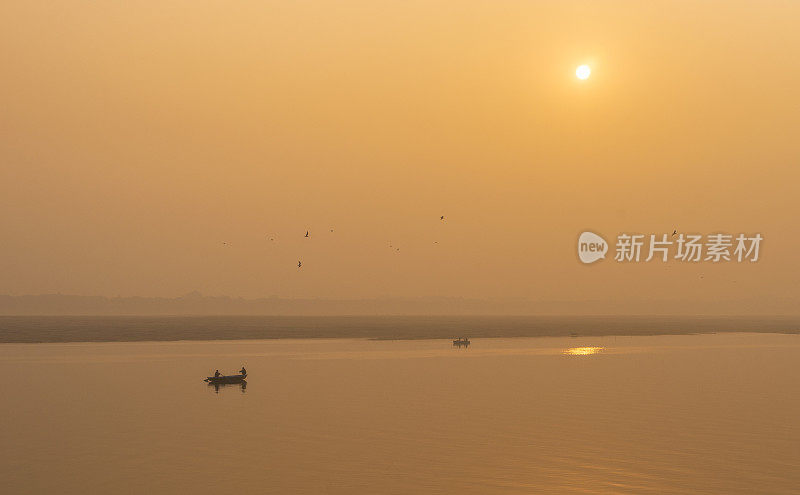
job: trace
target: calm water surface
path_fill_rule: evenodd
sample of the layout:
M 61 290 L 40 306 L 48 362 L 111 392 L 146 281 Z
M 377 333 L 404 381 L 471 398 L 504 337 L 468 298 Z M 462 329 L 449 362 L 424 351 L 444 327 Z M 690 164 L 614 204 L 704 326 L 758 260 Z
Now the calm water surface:
M 800 493 L 800 335 L 720 334 L 635 337 L 476 339 L 470 349 L 454 349 L 448 341 L 305 340 L 33 344 L 0 344 L 0 371 L 4 378 L 0 435 L 0 477 L 6 493 L 194 493 L 198 494 L 299 493 L 373 494 L 380 493 L 632 493 L 741 494 Z M 230 373 L 244 365 L 249 369 L 248 387 L 226 386 L 216 390 L 201 380 L 216 368 Z

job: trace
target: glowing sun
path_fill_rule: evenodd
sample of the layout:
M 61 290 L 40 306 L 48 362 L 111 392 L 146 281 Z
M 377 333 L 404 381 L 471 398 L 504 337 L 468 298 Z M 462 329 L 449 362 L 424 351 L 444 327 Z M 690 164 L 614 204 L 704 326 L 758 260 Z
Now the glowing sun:
M 579 66 L 578 66 L 575 73 L 577 78 L 582 79 L 580 80 L 585 80 L 590 77 L 591 72 L 591 68 L 587 65 L 581 65 Z

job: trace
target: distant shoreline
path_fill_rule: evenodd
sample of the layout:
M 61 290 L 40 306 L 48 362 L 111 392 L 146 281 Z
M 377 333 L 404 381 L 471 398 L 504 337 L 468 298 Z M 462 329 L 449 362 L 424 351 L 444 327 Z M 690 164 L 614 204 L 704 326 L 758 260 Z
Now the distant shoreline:
M 425 315 L 450 316 L 560 315 L 588 316 L 603 315 L 678 315 L 690 317 L 694 315 L 720 315 L 760 317 L 764 315 L 792 315 L 800 318 L 796 299 L 790 298 L 761 297 L 743 300 L 724 299 L 712 301 L 702 300 L 666 300 L 650 298 L 623 300 L 536 300 L 519 298 L 491 299 L 440 296 L 400 297 L 379 297 L 359 299 L 293 298 L 278 297 L 248 298 L 203 295 L 197 291 L 178 297 L 154 297 L 122 296 L 114 297 L 59 294 L 19 295 L 0 295 L 0 315 L 19 316 L 69 316 L 95 315 L 100 316 L 206 316 L 213 317 L 226 315 L 234 317 L 249 315 L 257 317 L 268 316 L 351 316 L 399 315 L 418 316 Z
M 187 341 L 355 338 L 377 340 L 408 340 L 447 339 L 463 336 L 478 338 L 677 335 L 735 332 L 800 334 L 800 317 L 795 316 L 619 316 L 321 316 L 32 316 L 0 316 L 0 343 L 37 343 Z

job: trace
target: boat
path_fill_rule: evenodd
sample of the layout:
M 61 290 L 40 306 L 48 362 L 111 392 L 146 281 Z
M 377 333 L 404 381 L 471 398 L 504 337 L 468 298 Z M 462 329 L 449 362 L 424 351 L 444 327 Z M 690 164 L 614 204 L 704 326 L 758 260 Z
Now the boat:
M 463 338 L 455 339 L 453 341 L 453 345 L 458 347 L 465 346 L 469 346 L 471 342 L 468 338 L 462 337 Z
M 204 381 L 214 384 L 242 383 L 245 382 L 246 375 L 238 374 L 236 375 L 221 375 L 217 377 L 213 376 L 207 377 Z

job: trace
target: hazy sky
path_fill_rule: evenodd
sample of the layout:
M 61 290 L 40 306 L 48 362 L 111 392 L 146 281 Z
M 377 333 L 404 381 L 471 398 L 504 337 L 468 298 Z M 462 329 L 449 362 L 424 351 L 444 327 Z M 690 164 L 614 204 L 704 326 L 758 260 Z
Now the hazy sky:
M 795 295 L 798 286 L 800 114 L 800 2 L 421 1 L 305 2 L 228 1 L 88 2 L 3 1 L 0 17 L 0 292 L 171 296 L 190 291 L 244 296 L 351 297 L 434 295 L 547 299 L 740 299 Z M 586 267 L 576 261 L 577 234 L 587 228 L 613 239 L 620 232 L 667 233 L 674 229 L 690 232 L 762 233 L 765 239 L 758 264 L 619 264 L 610 259 Z M 586 82 L 575 78 L 575 66 L 586 63 L 594 71 Z

